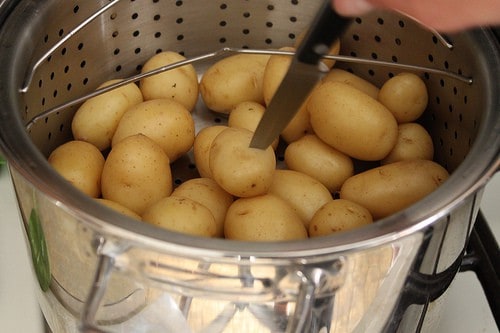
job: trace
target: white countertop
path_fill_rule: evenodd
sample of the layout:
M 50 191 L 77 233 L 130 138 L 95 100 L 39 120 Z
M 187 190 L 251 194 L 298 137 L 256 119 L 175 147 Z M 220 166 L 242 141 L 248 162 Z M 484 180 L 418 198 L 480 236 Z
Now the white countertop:
M 24 240 L 13 190 L 7 171 L 4 167 L 0 172 L 0 295 L 0 331 L 7 332 L 40 333 L 44 332 L 40 311 L 33 295 L 34 282 L 30 268 L 28 250 Z M 494 333 L 498 332 L 492 315 L 478 281 L 473 273 L 460 273 L 453 283 L 449 291 L 447 305 L 444 312 L 440 332 L 443 333 Z M 481 205 L 485 215 L 498 240 L 500 239 L 500 173 L 497 173 L 487 186 Z

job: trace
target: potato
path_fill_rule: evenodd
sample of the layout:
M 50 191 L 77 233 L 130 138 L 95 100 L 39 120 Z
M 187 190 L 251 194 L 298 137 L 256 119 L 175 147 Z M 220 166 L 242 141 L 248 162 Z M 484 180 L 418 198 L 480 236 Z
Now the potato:
M 412 122 L 416 120 L 422 115 L 426 108 L 428 103 L 428 95 L 426 86 L 422 79 L 415 74 L 403 72 L 387 80 L 380 89 L 378 100 L 390 110 L 399 123 Z
M 200 81 L 200 90 L 201 96 L 206 106 L 211 110 L 222 113 L 229 113 L 234 106 L 242 102 L 249 101 L 253 101 L 264 105 L 264 100 L 262 88 L 264 70 L 269 57 L 268 55 L 243 54 L 236 54 L 218 61 L 208 68 L 203 75 Z
M 286 55 L 271 55 L 268 60 L 265 67 L 263 78 L 262 88 L 264 100 L 265 105 L 269 105 L 271 100 L 281 83 L 288 70 L 290 65 L 292 61 L 292 56 Z M 285 51 L 295 52 L 295 47 L 283 47 L 278 50 Z
M 405 208 L 416 202 L 436 189 L 449 177 L 448 171 L 440 165 L 432 161 L 426 160 L 409 160 L 396 162 L 382 166 L 357 174 L 345 181 L 340 191 L 340 198 L 353 201 L 368 209 L 375 220 L 388 216 Z
M 310 115 L 311 125 L 316 135 L 322 140 L 336 149 L 356 159 L 371 161 L 383 159 L 391 151 L 396 143 L 398 134 L 398 124 L 391 112 L 379 102 L 361 91 L 346 84 L 338 82 L 325 82 L 316 88 L 311 94 L 307 105 Z
M 304 136 L 298 140 L 288 145 L 285 150 L 284 157 L 285 162 L 289 169 L 301 172 L 310 176 L 316 179 L 320 182 L 331 192 L 339 190 L 344 181 L 353 175 L 354 171 L 353 161 L 350 157 L 323 142 L 315 135 L 310 134 Z
M 224 189 L 231 194 L 238 197 L 247 197 L 265 194 L 271 186 L 274 173 L 276 166 L 276 159 L 273 148 L 269 147 L 265 150 L 249 147 L 253 134 L 251 131 L 245 129 L 228 127 L 215 137 L 212 143 L 209 154 L 209 167 L 212 173 L 213 179 Z
M 79 140 L 86 141 L 95 145 L 98 149 L 102 151 L 110 147 L 112 138 L 122 116 L 128 108 L 143 101 L 143 97 L 138 85 L 131 83 L 89 99 L 80 106 L 73 117 L 71 125 L 72 133 L 75 140 Z M 108 81 L 98 87 L 101 88 L 122 81 L 117 79 Z
M 402 160 L 419 159 L 433 160 L 434 148 L 432 138 L 424 127 L 417 123 L 405 123 L 398 126 L 398 139 L 395 146 L 389 154 L 385 158 L 381 160 L 381 164 L 387 164 Z
M 322 206 L 311 219 L 308 230 L 310 237 L 314 237 L 328 235 L 333 233 L 355 229 L 372 223 L 373 219 L 370 213 L 367 209 L 352 201 L 343 199 L 337 199 L 329 202 Z
M 308 237 L 306 228 L 304 226 L 301 219 L 285 201 L 271 194 L 238 199 L 230 206 L 226 215 L 225 226 L 225 235 L 227 239 L 247 241 L 282 241 L 289 240 L 304 239 Z
M 214 217 L 216 225 L 216 230 L 215 237 L 224 237 L 224 221 L 227 210 L 234 200 L 233 196 L 220 187 L 212 178 L 194 178 L 186 181 L 181 184 L 172 192 L 171 196 L 185 197 L 197 202 L 208 208 Z
M 244 128 L 254 132 L 259 124 L 259 123 L 262 118 L 265 111 L 266 110 L 264 106 L 256 102 L 243 102 L 236 105 L 231 111 L 228 117 L 228 126 L 231 127 Z M 275 150 L 277 147 L 279 142 L 279 138 L 276 138 L 271 145 Z
M 268 61 L 264 72 L 263 83 L 263 92 L 265 104 L 268 105 L 282 81 L 289 67 L 292 60 L 292 56 L 282 55 L 272 55 Z M 282 138 L 288 143 L 292 142 L 308 133 L 312 133 L 312 129 L 310 125 L 308 111 L 307 113 L 305 102 L 302 107 L 297 112 L 297 113 L 286 127 L 281 134 Z M 295 48 L 291 47 L 284 47 L 279 50 L 286 51 L 295 51 Z
M 135 134 L 124 139 L 112 148 L 104 164 L 101 185 L 103 198 L 114 201 L 130 209 L 141 216 L 146 208 L 162 198 L 171 194 L 172 190 L 172 176 L 168 157 L 161 147 L 151 139 L 142 134 Z
M 195 137 L 195 140 L 193 146 L 193 153 L 196 166 L 199 173 L 201 177 L 212 178 L 212 173 L 210 169 L 209 162 L 209 154 L 211 145 L 215 137 L 216 137 L 221 131 L 229 127 L 224 125 L 216 125 L 210 126 L 201 129 Z
M 188 198 L 173 196 L 169 196 L 160 200 L 149 207 L 145 211 L 142 215 L 142 220 L 146 222 L 168 230 L 195 236 L 208 237 L 214 237 L 216 233 L 216 222 L 210 210 L 201 204 Z
M 307 102 L 305 102 L 284 129 L 281 134 L 282 139 L 287 143 L 293 142 L 308 134 L 314 134 L 309 118 L 309 113 L 307 109 Z
M 166 98 L 174 100 L 183 105 L 190 113 L 194 108 L 197 102 L 199 94 L 199 90 L 198 77 L 195 69 L 193 65 L 189 64 L 177 68 L 168 70 L 161 73 L 144 78 L 140 82 L 140 88 L 143 94 L 145 100 L 160 99 Z M 186 60 L 186 58 L 178 53 L 170 51 L 165 51 L 152 56 L 144 65 L 141 72 L 143 73 L 181 61 Z
M 79 190 L 88 195 L 95 198 L 100 196 L 101 192 L 101 175 L 105 160 L 99 149 L 90 143 L 83 141 L 73 140 L 65 143 L 56 148 L 48 157 L 49 164 L 63 177 Z
M 138 220 L 141 220 L 141 216 L 138 215 L 138 214 L 124 206 L 116 202 L 107 199 L 99 198 L 94 199 L 101 204 L 118 212 L 124 215 L 134 218 Z
M 342 69 L 334 68 L 322 78 L 322 82 L 329 82 L 331 81 L 344 83 L 349 85 L 360 90 L 371 97 L 377 100 L 379 92 L 379 88 L 370 82 L 354 74 Z
M 156 99 L 142 102 L 132 107 L 122 116 L 112 140 L 112 147 L 128 136 L 141 133 L 147 136 L 156 142 L 166 153 L 171 163 L 178 159 L 192 148 L 195 137 L 195 125 L 191 113 L 181 104 L 173 100 L 167 99 Z
M 271 188 L 268 193 L 273 194 L 287 202 L 303 221 L 305 228 L 308 228 L 310 220 L 319 208 L 333 199 L 329 190 L 320 182 L 314 178 L 301 172 L 290 170 L 281 170 L 279 169 L 275 171 Z

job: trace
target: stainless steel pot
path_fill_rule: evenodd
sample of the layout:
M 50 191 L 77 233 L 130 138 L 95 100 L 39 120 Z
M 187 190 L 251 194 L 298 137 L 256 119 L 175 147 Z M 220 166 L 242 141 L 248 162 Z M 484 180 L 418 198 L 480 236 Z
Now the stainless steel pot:
M 453 175 L 441 188 L 414 205 L 363 229 L 317 239 L 267 244 L 196 238 L 169 232 L 130 219 L 99 205 L 70 186 L 52 170 L 46 161 L 47 153 L 71 137 L 70 120 L 77 105 L 53 112 L 46 111 L 94 90 L 104 80 L 136 74 L 143 62 L 159 50 L 175 50 L 190 58 L 228 47 L 264 49 L 290 45 L 308 24 L 320 2 L 306 1 L 164 1 L 128 0 L 116 1 L 0 1 L 0 76 L 0 148 L 8 160 L 39 287 L 37 293 L 45 318 L 54 332 L 86 331 L 147 332 L 397 332 L 430 331 L 437 320 L 446 288 L 456 274 L 479 207 L 483 186 L 499 166 L 500 54 L 496 42 L 487 30 L 478 30 L 445 37 L 451 44 L 442 43 L 441 37 L 402 16 L 380 11 L 355 20 L 342 41 L 342 54 L 349 57 L 337 64 L 377 84 L 404 69 L 372 63 L 381 60 L 438 69 L 416 70 L 425 79 L 430 95 L 430 104 L 423 121 L 433 136 L 437 158 Z M 200 107 L 194 112 L 198 126 L 225 120 Z M 191 160 L 177 162 L 175 178 L 180 182 L 193 172 Z M 211 61 L 195 63 L 201 74 Z M 447 74 L 453 73 L 472 78 L 472 83 Z M 371 60 L 366 63 L 352 62 L 352 58 Z M 94 16 L 105 5 L 110 8 Z

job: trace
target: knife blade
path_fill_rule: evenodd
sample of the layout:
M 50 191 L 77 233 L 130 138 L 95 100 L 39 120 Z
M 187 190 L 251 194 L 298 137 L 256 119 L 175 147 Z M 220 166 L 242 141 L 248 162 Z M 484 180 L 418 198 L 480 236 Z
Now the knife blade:
M 333 42 L 340 37 L 352 20 L 341 16 L 334 11 L 331 5 L 331 0 L 325 0 L 319 10 L 303 40 L 297 49 L 287 72 L 266 110 L 255 131 L 250 144 L 250 148 L 266 149 L 276 139 L 298 111 L 315 85 L 322 78 L 318 66 L 323 55 L 327 54 Z

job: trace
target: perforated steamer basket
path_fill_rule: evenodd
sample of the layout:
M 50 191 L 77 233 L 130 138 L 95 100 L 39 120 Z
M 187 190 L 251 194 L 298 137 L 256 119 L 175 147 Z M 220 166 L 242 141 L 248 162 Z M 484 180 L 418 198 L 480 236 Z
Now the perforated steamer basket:
M 500 101 L 498 96 L 500 71 L 498 46 L 488 30 L 478 30 L 444 37 L 452 44 L 447 47 L 438 36 L 405 17 L 380 11 L 355 20 L 343 38 L 341 54 L 349 57 L 428 67 L 470 78 L 472 82 L 431 70 L 415 70 L 426 82 L 430 97 L 429 106 L 422 120 L 434 139 L 437 160 L 453 174 L 449 180 L 435 192 L 407 209 L 359 230 L 311 240 L 263 244 L 198 238 L 172 233 L 124 217 L 99 205 L 67 184 L 48 165 L 45 158 L 55 147 L 71 138 L 70 120 L 78 105 L 51 112 L 46 111 L 91 92 L 105 80 L 136 75 L 145 61 L 159 50 L 173 50 L 192 58 L 228 47 L 262 49 L 291 45 L 306 28 L 320 3 L 311 1 L 165 1 L 161 0 L 83 1 L 1 1 L 0 5 L 0 57 L 1 61 L 0 112 L 0 146 L 9 163 L 28 245 L 32 254 L 34 275 L 38 281 L 37 295 L 44 315 L 53 332 L 87 331 L 134 332 L 394 332 L 432 331 L 438 320 L 446 289 L 458 270 L 465 246 L 476 216 L 484 184 L 498 167 Z M 336 64 L 378 84 L 405 69 L 371 63 L 350 62 L 348 58 Z M 225 120 L 204 109 L 201 102 L 194 113 L 197 129 Z M 187 158 L 173 166 L 176 184 L 195 174 L 194 164 Z M 194 63 L 200 75 L 216 58 Z M 92 16 L 108 4 L 115 4 L 98 15 Z

